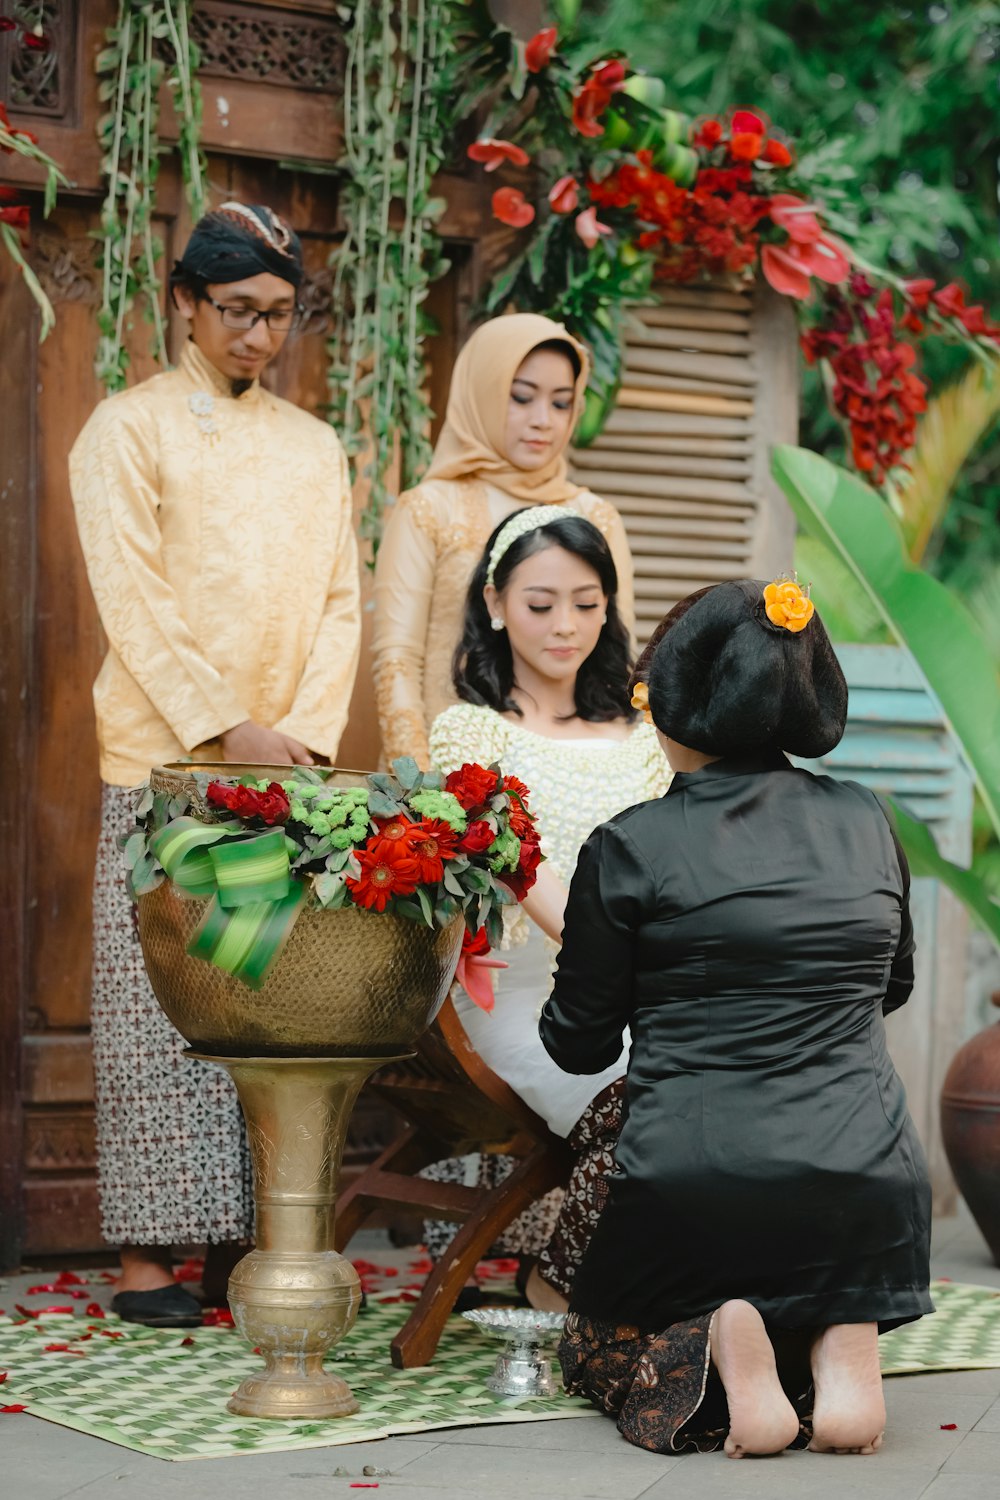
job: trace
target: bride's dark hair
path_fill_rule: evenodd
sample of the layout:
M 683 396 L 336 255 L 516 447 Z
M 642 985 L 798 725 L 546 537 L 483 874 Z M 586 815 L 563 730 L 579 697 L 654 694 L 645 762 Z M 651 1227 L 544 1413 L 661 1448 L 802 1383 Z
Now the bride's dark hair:
M 607 618 L 593 651 L 579 667 L 575 685 L 576 716 L 592 722 L 634 717 L 629 698 L 630 640 L 617 608 L 618 579 L 610 548 L 598 528 L 578 514 L 568 512 L 514 540 L 499 562 L 492 582 L 501 594 L 518 565 L 529 556 L 557 545 L 594 569 L 607 600 Z M 507 631 L 493 632 L 483 594 L 490 554 L 504 521 L 489 538 L 469 586 L 462 635 L 453 660 L 453 682 L 461 700 L 487 706 L 498 712 L 522 712 L 511 696 L 514 685 L 513 659 Z

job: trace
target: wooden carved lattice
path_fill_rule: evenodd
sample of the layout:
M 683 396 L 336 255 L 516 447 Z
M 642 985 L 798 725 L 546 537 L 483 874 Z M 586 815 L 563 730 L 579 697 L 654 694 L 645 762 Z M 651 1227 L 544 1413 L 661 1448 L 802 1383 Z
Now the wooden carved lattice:
M 0 34 L 0 95 L 14 112 L 59 117 L 66 115 L 70 106 L 69 90 L 76 17 L 76 0 L 8 0 L 0 0 L 0 15 L 16 21 L 18 30 Z M 39 21 L 49 44 L 47 49 L 39 50 L 26 46 L 23 39 L 25 29 L 31 32 Z
M 343 52 L 341 28 L 336 21 L 300 12 L 203 0 L 192 8 L 189 21 L 190 34 L 200 53 L 200 75 L 234 78 L 309 91 L 328 90 L 343 77 Z M 169 44 L 165 44 L 161 55 L 167 55 Z

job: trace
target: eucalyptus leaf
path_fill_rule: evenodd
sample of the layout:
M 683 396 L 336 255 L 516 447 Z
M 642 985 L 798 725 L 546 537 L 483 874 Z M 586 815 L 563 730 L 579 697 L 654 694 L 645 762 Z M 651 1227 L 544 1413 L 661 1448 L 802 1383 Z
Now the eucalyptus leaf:
M 393 819 L 403 815 L 404 809 L 402 804 L 378 790 L 372 790 L 369 795 L 368 807 L 371 814 L 375 817 L 386 819 Z

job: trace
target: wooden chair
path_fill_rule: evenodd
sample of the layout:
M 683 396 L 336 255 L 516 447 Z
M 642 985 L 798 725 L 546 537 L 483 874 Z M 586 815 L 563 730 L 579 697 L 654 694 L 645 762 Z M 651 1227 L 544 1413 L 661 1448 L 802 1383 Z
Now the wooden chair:
M 391 1344 L 392 1363 L 401 1369 L 430 1363 L 448 1316 L 474 1267 L 505 1228 L 537 1199 L 568 1180 L 572 1159 L 568 1146 L 481 1059 L 470 1042 L 449 999 L 409 1062 L 385 1067 L 367 1085 L 404 1117 L 408 1124 L 379 1157 L 345 1190 L 337 1211 L 336 1245 L 341 1251 L 373 1211 L 381 1206 L 403 1206 L 459 1223 L 456 1234 L 429 1277 L 412 1314 Z M 473 1152 L 514 1155 L 519 1161 L 511 1173 L 495 1188 L 471 1187 L 419 1177 L 419 1171 L 432 1162 Z

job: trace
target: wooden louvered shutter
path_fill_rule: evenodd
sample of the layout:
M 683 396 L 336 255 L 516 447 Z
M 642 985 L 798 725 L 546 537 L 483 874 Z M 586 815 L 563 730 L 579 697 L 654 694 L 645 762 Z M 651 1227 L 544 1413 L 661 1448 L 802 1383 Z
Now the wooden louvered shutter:
M 641 647 L 670 606 L 697 587 L 735 577 L 769 576 L 791 567 L 794 526 L 789 508 L 769 475 L 769 453 L 773 443 L 796 441 L 798 414 L 797 346 L 793 315 L 784 300 L 763 287 L 745 291 L 672 287 L 659 292 L 657 304 L 632 310 L 628 315 L 622 385 L 614 411 L 595 443 L 572 454 L 572 476 L 620 509 L 628 534 L 635 566 L 637 640 Z

